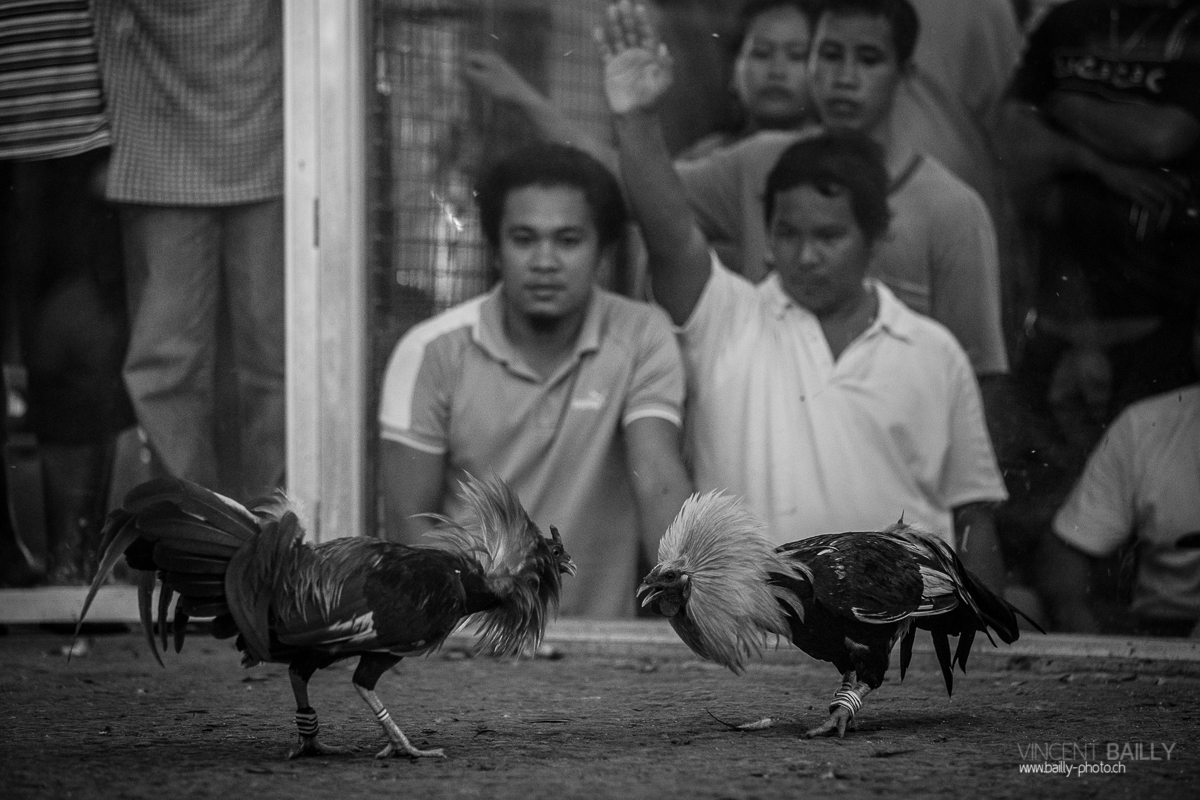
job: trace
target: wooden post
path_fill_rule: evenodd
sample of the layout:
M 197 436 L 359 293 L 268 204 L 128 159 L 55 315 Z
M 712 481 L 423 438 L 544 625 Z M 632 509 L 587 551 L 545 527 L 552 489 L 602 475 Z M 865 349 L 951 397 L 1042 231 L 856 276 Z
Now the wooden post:
M 367 306 L 365 156 L 368 3 L 337 0 L 289 0 L 285 5 L 285 182 L 287 233 L 287 324 L 288 492 L 306 507 L 313 541 L 366 533 L 368 491 L 365 467 L 367 364 L 366 332 Z

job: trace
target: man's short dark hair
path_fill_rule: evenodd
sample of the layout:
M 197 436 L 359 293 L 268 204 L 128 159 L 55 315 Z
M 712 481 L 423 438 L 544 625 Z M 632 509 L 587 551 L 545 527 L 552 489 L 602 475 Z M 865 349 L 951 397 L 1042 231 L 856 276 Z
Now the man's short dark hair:
M 740 52 L 750 28 L 753 23 L 760 15 L 778 8 L 792 8 L 802 14 L 808 22 L 810 27 L 815 26 L 815 16 L 820 0 L 746 0 L 740 9 L 736 19 L 736 27 L 731 50 L 734 55 Z
M 551 188 L 562 186 L 579 189 L 586 200 L 602 246 L 619 241 L 624 234 L 627 212 L 620 186 L 611 172 L 595 158 L 575 147 L 553 143 L 540 142 L 521 147 L 500 160 L 487 171 L 478 185 L 476 199 L 480 213 L 482 230 L 489 244 L 494 248 L 499 247 L 501 222 L 507 197 L 512 191 L 531 186 Z
M 765 191 L 765 213 L 768 229 L 771 225 L 778 193 L 807 185 L 830 197 L 848 193 L 854 218 L 868 243 L 875 243 L 886 233 L 891 216 L 887 200 L 889 182 L 883 148 L 859 131 L 829 131 L 819 135 L 803 139 L 788 147 L 779 158 L 768 176 Z
M 916 11 L 908 0 L 819 0 L 813 19 L 814 28 L 821 17 L 826 14 L 877 17 L 885 18 L 891 27 L 892 39 L 898 62 L 903 65 L 910 61 L 914 53 L 919 34 L 920 24 Z

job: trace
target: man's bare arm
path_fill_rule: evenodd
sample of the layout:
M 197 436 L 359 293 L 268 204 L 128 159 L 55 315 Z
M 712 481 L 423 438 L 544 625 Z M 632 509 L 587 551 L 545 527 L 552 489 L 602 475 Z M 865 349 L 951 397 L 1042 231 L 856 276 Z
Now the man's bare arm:
M 1009 100 L 1004 104 L 1001 114 L 1002 134 L 997 138 L 1001 155 L 1016 183 L 1034 187 L 1059 174 L 1075 172 L 1093 175 L 1116 193 L 1154 212 L 1187 200 L 1187 188 L 1177 179 L 1160 171 L 1115 161 L 1103 155 L 1088 144 L 1050 126 L 1035 108 L 1016 100 Z
M 622 173 L 627 195 L 647 245 L 652 286 L 656 301 L 665 308 L 676 324 L 683 324 L 690 317 L 712 272 L 708 245 L 696 221 L 670 157 L 655 107 L 672 82 L 672 63 L 669 55 L 649 24 L 644 9 L 624 0 L 609 7 L 606 26 L 598 33 L 605 64 L 605 91 L 614 117 Z
M 1047 114 L 1059 124 L 1104 156 L 1122 162 L 1153 166 L 1169 163 L 1189 153 L 1200 140 L 1200 122 L 1184 109 L 1170 105 L 1154 105 L 1143 103 L 1118 103 L 1076 92 L 1055 91 L 1043 103 Z
M 546 96 L 530 83 L 509 63 L 499 54 L 488 51 L 472 51 L 465 56 L 462 74 L 467 81 L 494 100 L 512 105 L 524 113 L 540 136 L 549 141 L 576 146 L 596 158 L 616 173 L 618 169 L 616 151 L 612 146 L 589 133 L 571 120 Z
M 417 544 L 424 533 L 434 526 L 434 520 L 416 515 L 441 512 L 445 482 L 445 456 L 425 452 L 394 441 L 383 440 L 380 449 L 380 464 L 384 502 L 386 534 L 388 540 L 406 544 Z
M 956 549 L 965 566 L 985 583 L 993 591 L 1002 596 L 1006 581 L 1006 573 L 995 525 L 993 504 L 980 502 L 967 504 L 953 508 Z
M 628 468 L 637 501 L 642 530 L 642 548 L 649 564 L 656 563 L 659 540 L 678 512 L 683 502 L 692 493 L 692 485 L 681 456 L 680 430 L 675 424 L 662 418 L 647 417 L 630 422 L 625 431 Z
M 1093 562 L 1091 557 L 1069 545 L 1049 531 L 1042 539 L 1036 558 L 1038 588 L 1056 629 L 1071 632 L 1100 633 L 1101 626 L 1091 605 L 1090 598 L 1091 574 Z

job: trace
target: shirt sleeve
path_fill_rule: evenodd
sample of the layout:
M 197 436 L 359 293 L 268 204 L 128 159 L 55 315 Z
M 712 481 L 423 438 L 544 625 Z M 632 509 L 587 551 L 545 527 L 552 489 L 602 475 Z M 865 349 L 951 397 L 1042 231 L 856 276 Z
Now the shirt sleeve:
M 749 330 L 750 316 L 759 305 L 757 289 L 747 279 L 732 272 L 722 264 L 714 251 L 711 255 L 711 273 L 692 314 L 679 329 L 689 379 L 694 386 L 702 382 L 708 373 L 710 363 L 718 359 L 721 352 L 733 343 L 733 336 Z
M 1090 456 L 1083 473 L 1053 520 L 1053 530 L 1061 539 L 1088 554 L 1101 558 L 1114 553 L 1133 536 L 1135 521 L 1134 447 L 1135 439 L 1131 415 L 1127 411 L 1113 423 Z
M 452 372 L 448 349 L 435 339 L 432 343 L 423 339 L 419 328 L 409 332 L 394 349 L 385 372 L 381 392 L 379 416 L 381 438 L 403 444 L 428 453 L 441 454 L 448 452 L 450 407 L 449 377 Z
M 948 358 L 949 442 L 947 456 L 942 473 L 941 498 L 946 507 L 951 509 L 975 502 L 999 502 L 1007 499 L 1008 495 L 1002 479 L 985 422 L 980 391 L 969 364 L 963 353 L 950 343 Z
M 976 374 L 982 375 L 1007 373 L 1009 368 L 1001 321 L 1001 298 L 999 257 L 996 233 L 988 211 L 979 195 L 964 184 L 959 184 L 954 192 L 937 193 L 938 208 L 930 209 L 930 219 L 933 226 L 931 241 L 931 316 L 949 328 L 965 351 Z
M 684 369 L 679 346 L 669 320 L 659 308 L 651 308 L 641 332 L 635 356 L 636 362 L 622 418 L 622 425 L 626 426 L 637 420 L 655 416 L 667 420 L 682 428 L 685 387 Z

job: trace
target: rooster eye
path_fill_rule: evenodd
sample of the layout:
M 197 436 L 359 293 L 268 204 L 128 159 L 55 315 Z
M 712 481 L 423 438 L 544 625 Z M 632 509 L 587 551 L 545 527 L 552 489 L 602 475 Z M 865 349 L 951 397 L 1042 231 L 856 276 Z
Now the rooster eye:
M 662 574 L 662 578 L 667 581 L 675 581 L 678 577 L 678 573 L 673 570 L 668 570 Z

